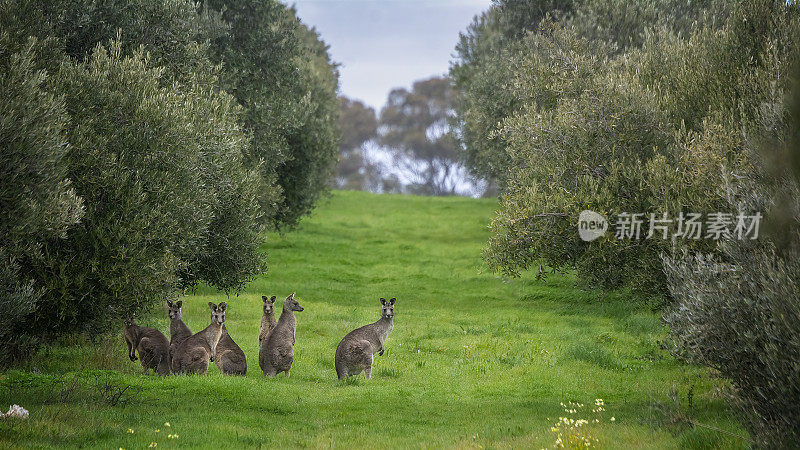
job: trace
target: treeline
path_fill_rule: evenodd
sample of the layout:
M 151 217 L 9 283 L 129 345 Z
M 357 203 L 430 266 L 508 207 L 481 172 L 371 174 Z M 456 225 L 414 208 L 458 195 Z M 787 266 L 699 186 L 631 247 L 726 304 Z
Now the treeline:
M 645 298 L 664 298 L 665 317 L 671 328 L 678 355 L 708 365 L 733 381 L 732 395 L 757 446 L 781 447 L 800 440 L 800 254 L 799 145 L 800 8 L 795 1 L 771 0 L 717 1 L 627 0 L 498 0 L 462 34 L 451 70 L 457 94 L 457 123 L 465 160 L 473 174 L 494 179 L 501 188 L 500 205 L 484 255 L 493 268 L 511 276 L 540 265 L 574 270 L 583 284 L 608 288 L 629 288 Z M 717 212 L 732 214 L 731 233 L 712 240 L 704 233 L 699 239 L 645 239 L 650 213 L 667 214 L 673 219 L 696 212 L 704 217 Z M 581 240 L 575 226 L 580 211 L 593 209 L 611 220 L 623 213 L 644 213 L 641 239 L 617 239 L 613 234 L 589 243 Z M 759 239 L 737 239 L 733 232 L 737 214 L 763 215 Z M 676 233 L 677 219 L 668 232 Z
M 25 356 L 39 343 L 67 333 L 99 333 L 115 323 L 200 282 L 233 292 L 267 268 L 260 249 L 262 231 L 291 227 L 313 208 L 333 174 L 338 144 L 338 72 L 318 34 L 301 23 L 294 10 L 274 0 L 213 0 L 197 3 L 190 0 L 58 0 L 54 1 L 2 0 L 0 8 L 0 298 L 0 365 Z
M 415 81 L 410 89 L 396 88 L 391 90 L 379 114 L 372 108 L 359 101 L 341 97 L 341 111 L 340 120 L 342 132 L 339 163 L 335 182 L 337 188 L 386 193 L 405 193 L 438 196 L 467 195 L 481 195 L 486 193 L 486 183 L 469 175 L 464 168 L 453 131 L 454 105 L 451 80 L 447 77 L 436 76 Z

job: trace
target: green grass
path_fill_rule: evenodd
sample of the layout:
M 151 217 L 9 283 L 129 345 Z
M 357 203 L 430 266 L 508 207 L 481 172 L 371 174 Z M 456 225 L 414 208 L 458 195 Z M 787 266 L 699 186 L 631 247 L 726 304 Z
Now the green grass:
M 17 403 L 32 411 L 29 421 L 0 420 L 0 447 L 84 446 L 110 448 L 143 448 L 156 441 L 159 448 L 178 446 L 205 447 L 552 447 L 556 439 L 551 427 L 562 416 L 593 420 L 583 428 L 605 448 L 743 447 L 745 442 L 726 433 L 745 435 L 719 393 L 724 384 L 704 370 L 675 361 L 659 344 L 667 336 L 657 314 L 620 293 L 578 290 L 572 277 L 552 276 L 545 282 L 530 276 L 507 281 L 484 269 L 480 251 L 488 236 L 487 224 L 496 202 L 488 200 L 377 195 L 337 191 L 296 232 L 269 236 L 264 248 L 269 256 L 270 270 L 238 297 L 226 298 L 208 287 L 184 299 L 184 319 L 195 332 L 209 324 L 208 301 L 228 300 L 227 327 L 248 356 L 248 375 L 244 378 L 223 377 L 212 364 L 208 376 L 171 376 L 164 379 L 142 375 L 140 366 L 127 360 L 122 334 L 100 339 L 94 344 L 78 340 L 46 348 L 21 370 L 0 373 L 0 406 Z M 306 311 L 297 313 L 295 359 L 291 377 L 263 378 L 257 364 L 257 342 L 262 294 L 283 297 L 294 291 Z M 378 319 L 380 297 L 397 297 L 395 327 L 386 344 L 386 353 L 376 359 L 371 382 L 355 377 L 343 383 L 336 380 L 332 359 L 337 343 L 351 329 Z M 169 332 L 165 310 L 144 323 Z M 566 414 L 560 404 L 572 401 L 587 405 L 576 414 Z M 598 424 L 591 409 L 596 398 L 604 399 L 605 409 Z M 674 418 L 688 416 L 707 427 L 692 427 Z M 688 405 L 689 389 L 694 394 L 691 410 Z

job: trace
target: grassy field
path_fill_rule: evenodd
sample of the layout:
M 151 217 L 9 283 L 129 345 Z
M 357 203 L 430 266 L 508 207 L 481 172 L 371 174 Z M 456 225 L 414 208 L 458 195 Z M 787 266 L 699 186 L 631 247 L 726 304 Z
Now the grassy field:
M 228 298 L 208 288 L 184 298 L 184 319 L 195 332 L 209 324 L 208 300 L 228 302 L 227 327 L 248 356 L 248 377 L 223 377 L 212 364 L 208 376 L 143 377 L 139 364 L 128 361 L 121 332 L 91 344 L 78 340 L 47 348 L 21 369 L 0 374 L 0 406 L 17 403 L 30 410 L 30 420 L 0 420 L 0 447 L 82 446 L 107 448 L 192 447 L 553 447 L 558 437 L 553 425 L 562 417 L 589 421 L 575 430 L 602 448 L 743 447 L 746 442 L 732 435 L 745 435 L 719 394 L 724 384 L 704 370 L 677 362 L 659 346 L 666 334 L 657 314 L 620 293 L 579 290 L 572 277 L 551 276 L 544 282 L 529 276 L 509 281 L 484 270 L 480 251 L 488 236 L 487 224 L 496 203 L 490 200 L 377 195 L 337 191 L 295 232 L 267 237 L 270 272 L 252 283 L 241 296 Z M 278 295 L 278 304 L 293 290 L 306 311 L 297 313 L 295 359 L 291 377 L 263 378 L 257 364 L 257 340 L 262 295 Z M 385 355 L 376 358 L 371 382 L 355 377 L 344 383 L 337 381 L 332 362 L 337 343 L 350 329 L 379 319 L 379 297 L 397 297 L 395 327 L 387 341 Z M 166 310 L 142 322 L 168 333 Z M 594 412 L 597 399 L 603 399 L 604 411 Z M 702 425 L 688 426 L 687 418 Z

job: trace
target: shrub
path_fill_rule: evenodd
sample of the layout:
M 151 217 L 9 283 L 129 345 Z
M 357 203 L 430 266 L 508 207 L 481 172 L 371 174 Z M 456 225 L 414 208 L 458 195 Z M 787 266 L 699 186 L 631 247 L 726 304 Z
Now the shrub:
M 791 35 L 797 27 L 797 5 L 775 1 L 757 0 L 740 3 L 717 14 L 726 17 L 721 26 L 713 20 L 701 21 L 688 37 L 664 25 L 651 30 L 630 26 L 628 40 L 617 37 L 602 38 L 587 30 L 587 19 L 605 17 L 598 1 L 577 8 L 566 21 L 541 21 L 538 33 L 530 33 L 510 48 L 505 66 L 512 77 L 504 83 L 504 94 L 516 102 L 515 110 L 495 126 L 494 136 L 500 136 L 507 168 L 506 183 L 486 254 L 490 266 L 513 276 L 536 263 L 576 269 L 582 282 L 608 288 L 628 286 L 647 296 L 668 294 L 659 254 L 673 250 L 669 239 L 638 240 L 601 239 L 588 244 L 578 240 L 574 221 L 582 209 L 596 210 L 611 219 L 624 212 L 680 214 L 726 211 L 729 206 L 722 186 L 753 163 L 745 150 L 747 134 L 741 131 L 751 129 L 762 104 L 776 91 L 785 88 L 795 40 Z M 713 251 L 713 241 L 680 242 L 690 251 Z M 659 17 L 649 6 L 640 11 L 643 17 Z M 686 27 L 685 21 L 676 20 L 672 25 L 677 31 Z M 714 18 L 715 11 L 691 13 Z M 621 52 L 620 42 L 629 47 Z
M 210 9 L 218 13 L 230 28 L 228 32 L 212 40 L 211 50 L 215 62 L 222 64 L 221 87 L 233 94 L 244 109 L 242 117 L 246 129 L 253 138 L 245 153 L 249 167 L 257 169 L 265 186 L 272 187 L 259 193 L 262 216 L 277 228 L 294 225 L 311 210 L 331 179 L 337 153 L 338 131 L 336 127 L 338 104 L 335 94 L 338 83 L 338 74 L 317 34 L 300 23 L 294 12 L 277 1 L 227 0 L 207 1 Z
M 62 130 L 67 121 L 63 100 L 43 89 L 47 79 L 44 71 L 36 70 L 34 61 L 42 46 L 34 39 L 28 40 L 19 52 L 9 53 L 10 35 L 3 32 L 0 36 L 0 154 L 0 348 L 0 366 L 26 355 L 36 342 L 36 334 L 28 327 L 28 321 L 36 309 L 42 307 L 39 301 L 43 294 L 40 280 L 30 269 L 44 258 L 40 242 L 49 239 L 57 239 L 63 236 L 69 227 L 79 221 L 82 213 L 82 204 L 66 176 L 66 163 L 64 158 L 69 146 Z
M 237 120 L 241 110 L 232 97 L 224 93 L 214 92 L 215 83 L 213 79 L 208 88 L 195 87 L 190 94 L 197 100 L 186 104 L 185 111 L 196 134 L 195 140 L 200 146 L 202 166 L 202 185 L 206 188 L 210 203 L 210 220 L 205 229 L 199 246 L 188 249 L 189 253 L 180 258 L 186 262 L 180 275 L 181 287 L 193 287 L 202 281 L 226 291 L 238 291 L 255 276 L 267 270 L 265 256 L 261 251 L 263 222 L 257 200 L 263 186 L 257 172 L 246 167 L 244 160 L 244 150 L 250 142 Z
M 522 71 L 538 70 L 538 66 L 520 65 L 520 58 L 537 53 L 536 40 L 525 36 L 551 33 L 553 20 L 560 26 L 573 29 L 577 36 L 604 47 L 609 54 L 621 54 L 641 46 L 654 28 L 687 36 L 695 26 L 723 22 L 729 2 L 714 0 L 685 2 L 680 0 L 656 0 L 629 2 L 622 0 L 592 0 L 580 2 L 569 0 L 528 1 L 524 0 L 495 0 L 487 11 L 477 16 L 460 37 L 450 71 L 457 95 L 456 119 L 465 163 L 474 175 L 495 180 L 503 188 L 513 164 L 507 152 L 508 143 L 501 132 L 503 120 L 512 116 L 535 101 L 539 90 L 547 92 L 559 91 L 559 85 L 537 85 L 533 90 L 521 91 L 512 80 Z
M 800 356 L 800 291 L 797 283 L 800 278 L 800 253 L 795 248 L 781 257 L 769 246 L 732 244 L 726 250 L 725 261 L 701 256 L 688 259 L 667 259 L 665 267 L 669 277 L 669 286 L 675 302 L 664 317 L 681 351 L 686 352 L 697 362 L 715 369 L 733 383 L 732 400 L 742 413 L 745 424 L 758 444 L 766 448 L 784 447 L 785 443 L 800 441 L 800 369 L 796 366 Z
M 530 35 L 525 42 L 531 53 L 518 56 L 516 78 L 512 82 L 521 93 L 517 97 L 530 96 L 527 107 L 503 122 L 503 130 L 512 167 L 497 215 L 492 222 L 494 233 L 485 251 L 490 267 L 515 275 L 533 264 L 542 263 L 555 267 L 574 267 L 585 283 L 607 287 L 632 286 L 646 293 L 660 292 L 665 286 L 658 256 L 669 244 L 668 240 L 619 240 L 612 237 L 589 243 L 580 240 L 575 228 L 575 219 L 583 209 L 592 209 L 612 219 L 617 213 L 662 210 L 675 200 L 675 176 L 668 168 L 678 164 L 672 134 L 651 96 L 633 79 L 626 77 L 603 44 L 592 43 L 576 36 L 573 30 L 554 27 L 549 34 Z
M 148 68 L 142 53 L 123 58 L 120 43 L 114 43 L 110 52 L 99 46 L 87 64 L 64 63 L 52 83 L 52 90 L 63 93 L 72 121 L 65 134 L 71 146 L 67 154 L 68 175 L 86 205 L 86 213 L 81 223 L 67 231 L 66 239 L 50 240 L 44 245 L 47 259 L 40 268 L 47 306 L 36 314 L 36 327 L 46 332 L 95 331 L 109 326 L 112 319 L 130 315 L 173 294 L 178 286 L 177 273 L 187 266 L 183 259 L 208 243 L 209 224 L 214 220 L 216 187 L 206 182 L 214 176 L 214 155 L 225 156 L 227 152 L 239 150 L 245 140 L 231 112 L 232 101 L 214 94 L 210 89 L 200 86 L 188 96 L 161 86 L 162 68 Z
M 765 217 L 758 240 L 730 240 L 723 242 L 717 254 L 686 255 L 666 258 L 664 262 L 674 303 L 664 315 L 677 345 L 676 352 L 717 370 L 732 381 L 731 401 L 738 408 L 757 446 L 765 448 L 785 448 L 800 442 L 800 301 L 800 182 L 795 163 L 800 152 L 800 71 L 795 69 L 793 80 L 795 93 L 794 100 L 784 101 L 781 90 L 774 91 L 774 98 L 758 108 L 759 128 L 751 128 L 745 142 L 755 164 L 746 177 L 727 187 L 731 207 L 741 211 L 764 213 Z M 800 70 L 800 48 L 789 59 Z M 798 27 L 794 27 L 794 42 L 798 42 Z

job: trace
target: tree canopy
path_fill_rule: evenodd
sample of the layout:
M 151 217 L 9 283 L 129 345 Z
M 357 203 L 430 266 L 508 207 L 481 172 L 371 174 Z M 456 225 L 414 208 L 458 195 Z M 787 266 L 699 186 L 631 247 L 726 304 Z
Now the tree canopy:
M 265 256 L 259 249 L 265 229 L 293 227 L 325 193 L 333 171 L 338 141 L 338 72 L 318 34 L 301 23 L 293 10 L 276 1 L 257 1 L 121 0 L 117 1 L 59 0 L 52 2 L 8 0 L 0 8 L 0 51 L 2 172 L 4 185 L 0 223 L 0 286 L 9 301 L 0 301 L 0 315 L 14 321 L 0 333 L 1 343 L 13 341 L 9 358 L 21 357 L 38 341 L 73 332 L 99 332 L 201 282 L 226 291 L 239 291 L 250 279 L 266 270 Z

